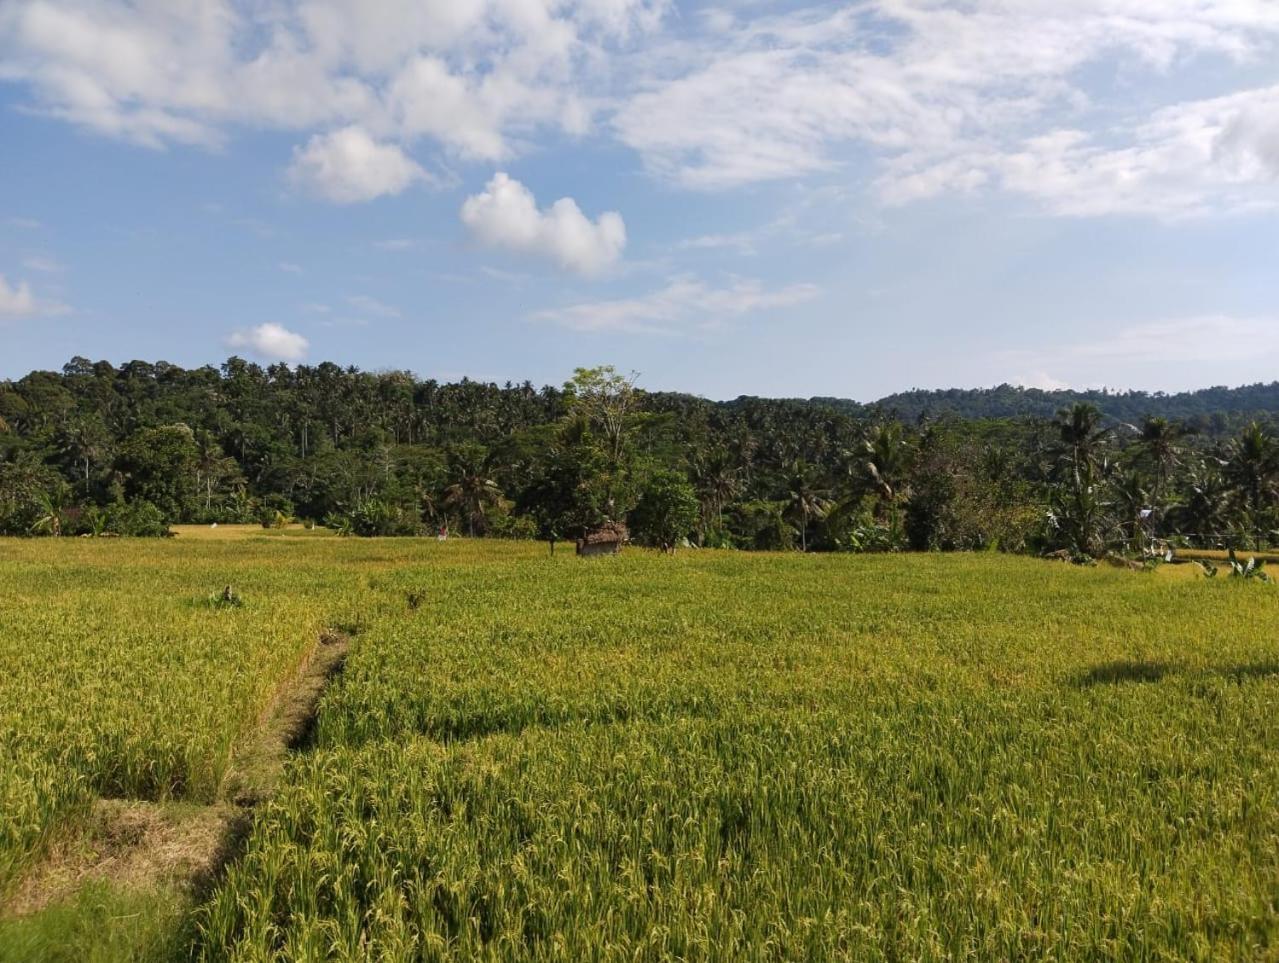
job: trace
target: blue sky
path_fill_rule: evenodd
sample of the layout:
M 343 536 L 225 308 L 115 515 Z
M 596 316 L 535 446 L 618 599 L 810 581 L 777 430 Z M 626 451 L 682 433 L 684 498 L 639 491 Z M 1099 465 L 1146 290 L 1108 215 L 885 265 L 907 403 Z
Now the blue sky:
M 641 372 L 642 385 L 722 397 L 836 395 L 866 400 L 906 388 L 1024 384 L 1178 389 L 1279 379 L 1279 4 L 1266 0 L 876 0 L 859 3 L 685 3 L 662 0 L 132 0 L 10 0 L 0 5 L 0 378 L 60 365 L 73 356 L 215 364 L 234 352 L 250 358 L 410 369 L 425 377 L 560 382 L 578 365 L 607 363 Z

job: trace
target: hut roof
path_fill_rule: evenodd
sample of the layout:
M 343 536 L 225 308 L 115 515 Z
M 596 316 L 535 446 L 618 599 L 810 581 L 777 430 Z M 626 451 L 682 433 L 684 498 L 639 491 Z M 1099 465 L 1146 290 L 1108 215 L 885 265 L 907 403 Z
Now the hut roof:
M 629 537 L 629 533 L 625 524 L 620 522 L 607 522 L 585 535 L 582 541 L 587 545 L 625 542 Z

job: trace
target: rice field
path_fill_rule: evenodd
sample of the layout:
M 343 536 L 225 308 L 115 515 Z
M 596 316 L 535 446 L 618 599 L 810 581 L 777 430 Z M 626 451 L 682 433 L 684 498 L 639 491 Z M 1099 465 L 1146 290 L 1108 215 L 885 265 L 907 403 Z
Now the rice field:
M 354 635 L 345 670 L 325 689 L 308 742 L 291 755 L 278 794 L 256 810 L 244 849 L 190 912 L 190 958 L 243 963 L 324 960 L 1279 960 L 1279 589 L 1245 581 L 1190 579 L 991 555 L 845 557 L 694 552 L 585 560 L 522 543 L 232 536 L 161 543 L 0 543 L 0 645 L 20 670 L 0 683 L 3 751 L 29 764 L 0 776 L 7 793 L 50 801 L 3 825 L 10 866 L 39 858 L 39 842 L 96 793 L 212 796 L 233 752 L 323 625 L 341 624 Z M 232 582 L 245 605 L 215 609 L 207 597 Z
M 280 540 L 224 541 L 196 546 L 180 542 L 66 539 L 45 541 L 0 540 L 0 758 L 0 893 L 61 823 L 76 818 L 94 797 L 213 800 L 237 743 L 251 730 L 274 693 L 313 644 L 321 628 L 347 605 L 350 575 L 336 558 L 299 558 Z M 216 598 L 229 584 L 243 604 L 223 605 Z

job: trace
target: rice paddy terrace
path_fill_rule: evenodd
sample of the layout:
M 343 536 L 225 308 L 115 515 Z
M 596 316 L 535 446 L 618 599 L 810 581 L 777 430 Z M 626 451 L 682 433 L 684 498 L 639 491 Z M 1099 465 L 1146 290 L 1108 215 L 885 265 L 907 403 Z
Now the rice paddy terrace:
M 203 530 L 162 541 L 63 539 L 0 542 L 0 959 L 473 960 L 1279 959 L 1279 589 L 1247 580 L 1184 578 L 994 555 L 804 556 L 692 551 L 585 560 L 521 542 L 353 539 Z

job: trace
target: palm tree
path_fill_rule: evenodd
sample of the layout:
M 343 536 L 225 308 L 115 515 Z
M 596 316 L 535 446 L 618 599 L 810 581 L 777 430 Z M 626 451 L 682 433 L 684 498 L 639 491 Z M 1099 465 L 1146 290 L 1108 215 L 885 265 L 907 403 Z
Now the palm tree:
M 1189 433 L 1186 427 L 1162 417 L 1151 416 L 1146 418 L 1139 428 L 1139 443 L 1154 469 L 1156 485 L 1156 492 L 1161 492 L 1166 484 L 1169 477 L 1177 465 L 1181 454 L 1179 440 Z
M 199 431 L 196 436 L 197 455 L 196 460 L 196 489 L 204 488 L 206 513 L 211 511 L 212 495 L 215 476 L 221 471 L 225 457 L 220 444 L 212 433 L 205 431 Z
M 1212 536 L 1224 531 L 1229 525 L 1228 512 L 1230 497 L 1229 487 L 1221 472 L 1222 463 L 1215 459 L 1196 464 L 1187 472 L 1178 503 L 1173 510 L 1175 523 L 1179 531 L 1203 541 L 1203 535 Z
M 76 419 L 59 431 L 56 437 L 56 443 L 60 451 L 81 475 L 86 491 L 89 487 L 92 464 L 102 456 L 105 445 L 105 431 L 100 424 L 84 419 Z
M 1258 423 L 1253 421 L 1228 448 L 1225 469 L 1226 479 L 1238 497 L 1244 512 L 1246 524 L 1253 528 L 1255 548 L 1260 549 L 1265 515 L 1279 496 L 1279 450 L 1273 437 Z
M 1100 461 L 1104 444 L 1111 430 L 1102 426 L 1102 414 L 1094 405 L 1087 403 L 1076 403 L 1068 409 L 1063 409 L 1057 413 L 1053 423 L 1058 433 L 1059 440 L 1056 449 L 1059 463 L 1067 469 L 1076 490 L 1091 484 Z
M 813 466 L 798 460 L 791 467 L 787 484 L 787 513 L 793 518 L 798 517 L 799 522 L 797 526 L 801 540 L 801 550 L 807 552 L 807 531 L 810 520 L 824 518 L 832 505 L 827 488 L 823 486 Z
M 903 437 L 902 426 L 897 422 L 889 422 L 878 427 L 872 437 L 864 442 L 864 465 L 877 498 L 882 506 L 886 506 L 890 509 L 903 494 L 902 487 L 907 474 L 908 450 Z
M 1111 430 L 1103 427 L 1101 412 L 1092 404 L 1076 403 L 1072 407 L 1059 411 L 1053 421 L 1058 437 L 1051 449 L 1055 459 L 1054 473 L 1058 479 L 1051 498 L 1050 522 L 1071 552 L 1095 556 L 1103 550 L 1107 541 L 1110 524 L 1107 511 L 1108 506 L 1096 481 L 1106 466 L 1104 447 Z
M 1135 550 L 1141 548 L 1141 537 L 1143 529 L 1144 512 L 1148 512 L 1148 491 L 1146 481 L 1141 472 L 1135 469 L 1128 469 L 1113 480 L 1114 503 L 1118 511 L 1118 521 L 1126 539 Z
M 716 531 L 723 531 L 723 508 L 738 492 L 740 485 L 738 473 L 728 452 L 718 448 L 706 458 L 695 457 L 691 465 L 694 485 L 702 505 L 703 529 L 708 528 L 713 516 Z
M 485 472 L 481 451 L 467 448 L 456 452 L 451 470 L 452 482 L 445 488 L 443 502 L 446 506 L 459 512 L 466 520 L 469 535 L 474 537 L 477 520 L 481 528 L 486 522 L 485 510 L 501 502 L 502 494 L 499 485 Z

